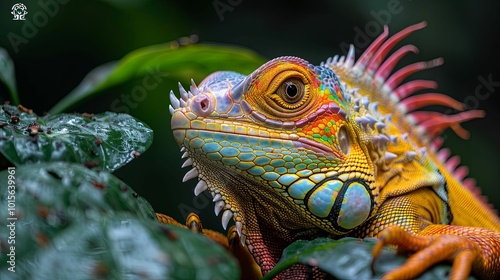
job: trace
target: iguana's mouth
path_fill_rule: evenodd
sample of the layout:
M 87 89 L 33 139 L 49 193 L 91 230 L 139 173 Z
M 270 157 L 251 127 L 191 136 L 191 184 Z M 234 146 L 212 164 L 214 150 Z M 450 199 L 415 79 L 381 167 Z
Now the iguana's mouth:
M 216 120 L 212 119 L 204 120 L 192 120 L 186 115 L 187 113 L 180 110 L 175 110 L 172 116 L 171 127 L 175 139 L 179 145 L 185 145 L 185 141 L 188 131 L 199 133 L 215 134 L 219 133 L 229 136 L 234 136 L 240 139 L 239 137 L 245 137 L 248 139 L 261 140 L 290 141 L 296 149 L 304 148 L 326 156 L 331 156 L 334 152 L 331 147 L 316 141 L 298 135 L 294 133 L 273 133 L 261 128 L 257 126 L 254 127 L 251 123 L 246 124 L 246 123 L 237 124 L 229 120 Z M 202 127 L 197 124 L 203 122 L 206 124 Z M 197 138 L 193 136 L 191 140 Z

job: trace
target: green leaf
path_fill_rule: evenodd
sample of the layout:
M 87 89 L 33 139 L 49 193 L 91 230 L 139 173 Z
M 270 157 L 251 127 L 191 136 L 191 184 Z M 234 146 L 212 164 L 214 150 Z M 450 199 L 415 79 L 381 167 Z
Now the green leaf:
M 0 47 L 0 79 L 7 87 L 9 91 L 11 102 L 14 104 L 19 104 L 19 100 L 17 90 L 15 77 L 14 64 L 10 57 L 9 58 L 8 52 L 4 49 Z
M 193 78 L 198 73 L 209 73 L 221 70 L 230 70 L 248 74 L 266 61 L 250 50 L 234 47 L 197 44 L 173 48 L 171 43 L 166 43 L 145 47 L 131 52 L 117 63 L 112 62 L 99 67 L 90 72 L 76 88 L 61 100 L 49 112 L 54 114 L 62 112 L 90 97 L 104 90 L 129 80 L 144 77 L 167 79 L 171 79 L 177 82 L 181 78 Z
M 370 268 L 372 260 L 371 252 L 376 242 L 376 238 L 367 238 L 363 240 L 356 238 L 347 237 L 337 240 L 326 238 L 318 238 L 310 241 L 300 240 L 289 245 L 284 251 L 282 257 L 278 263 L 263 279 L 271 279 L 284 270 L 295 264 L 302 264 L 316 266 L 334 277 L 334 279 L 378 279 L 385 273 L 402 265 L 406 260 L 405 256 L 398 255 L 393 251 L 389 249 L 384 249 L 374 265 L 375 274 L 373 276 Z M 441 279 L 447 279 L 451 266 L 448 264 L 441 264 L 435 266 L 427 271 L 418 278 L 422 280 Z M 471 276 L 469 279 L 476 279 Z
M 6 206 L 0 208 L 0 217 L 3 221 L 14 222 L 15 244 L 2 243 L 0 259 L 0 279 L 237 279 L 239 273 L 236 261 L 219 245 L 202 235 L 193 233 L 185 229 L 164 225 L 157 222 L 153 208 L 129 187 L 108 172 L 91 170 L 77 164 L 59 162 L 28 165 L 0 172 L 0 182 L 8 182 L 10 176 L 12 183 L 0 184 L 0 204 Z M 11 250 L 10 246 L 15 246 L 15 273 L 8 271 Z M 12 230 L 4 225 L 0 229 L 0 240 L 7 242 Z M 16 210 L 9 210 L 11 206 Z
M 15 106 L 4 105 L 0 113 L 0 152 L 11 162 L 16 165 L 28 163 L 41 162 L 66 161 L 94 165 L 111 172 L 126 164 L 145 151 L 151 145 L 153 138 L 153 131 L 145 124 L 128 115 L 108 112 L 94 115 L 69 114 L 51 115 L 39 117 L 33 113 L 20 112 Z

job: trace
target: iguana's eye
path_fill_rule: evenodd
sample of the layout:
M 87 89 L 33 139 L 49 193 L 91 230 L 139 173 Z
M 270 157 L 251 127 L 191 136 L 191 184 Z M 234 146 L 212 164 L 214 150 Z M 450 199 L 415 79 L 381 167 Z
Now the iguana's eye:
M 312 113 L 314 109 L 322 104 L 317 100 L 323 96 L 320 93 L 320 84 L 316 72 L 307 65 L 291 62 L 285 62 L 277 60 L 263 66 L 263 68 L 255 72 L 252 77 L 247 86 L 244 98 L 254 110 L 260 113 L 269 119 L 278 119 L 284 121 L 296 121 Z
M 282 107 L 289 109 L 293 109 L 298 107 L 303 104 L 305 93 L 305 86 L 301 79 L 297 78 L 291 78 L 284 81 L 279 87 L 276 92 L 277 96 L 273 99 Z
M 304 95 L 304 85 L 301 80 L 295 79 L 289 79 L 282 84 L 278 90 L 278 94 L 282 99 L 288 103 L 292 104 L 296 103 L 302 99 Z

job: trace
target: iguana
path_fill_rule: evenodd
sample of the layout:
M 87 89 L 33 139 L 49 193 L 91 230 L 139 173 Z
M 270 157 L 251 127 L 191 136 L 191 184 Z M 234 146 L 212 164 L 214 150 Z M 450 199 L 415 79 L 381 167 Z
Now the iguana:
M 442 105 L 461 111 L 465 109 L 463 104 L 445 95 L 437 93 L 411 94 L 438 87 L 434 81 L 424 80 L 405 81 L 412 73 L 442 64 L 442 58 L 412 64 L 393 72 L 395 66 L 405 54 L 419 52 L 414 45 L 405 45 L 388 55 L 398 42 L 427 24 L 423 22 L 406 28 L 389 38 L 387 25 L 382 33 L 356 61 L 353 45 L 346 56 L 335 56 L 316 66 L 300 58 L 289 56 L 274 58 L 247 76 L 229 71 L 214 72 L 197 85 L 193 82 L 188 92 L 179 83 L 180 99 L 170 92 L 171 128 L 186 161 L 184 166 L 193 166 L 183 180 L 198 178 L 195 195 L 207 190 L 213 195 L 216 214 L 222 213 L 222 224 L 224 228 L 233 220 L 240 239 L 247 247 L 265 275 L 278 261 L 284 248 L 295 240 L 321 237 L 378 237 L 379 241 L 373 252 L 375 258 L 384 246 L 395 245 L 400 249 L 415 252 L 405 264 L 384 275 L 385 279 L 414 278 L 434 264 L 444 260 L 453 261 L 451 279 L 464 279 L 472 272 L 482 279 L 500 279 L 500 220 L 492 206 L 477 195 L 474 181 L 467 177 L 467 168 L 458 166 L 460 160 L 441 147 L 442 141 L 439 135 L 445 128 L 452 128 L 460 137 L 467 138 L 468 134 L 459 123 L 484 116 L 484 112 L 476 110 L 460 112 L 454 115 L 415 110 L 428 105 Z M 279 274 L 280 279 L 323 278 L 324 274 L 318 269 L 297 265 Z

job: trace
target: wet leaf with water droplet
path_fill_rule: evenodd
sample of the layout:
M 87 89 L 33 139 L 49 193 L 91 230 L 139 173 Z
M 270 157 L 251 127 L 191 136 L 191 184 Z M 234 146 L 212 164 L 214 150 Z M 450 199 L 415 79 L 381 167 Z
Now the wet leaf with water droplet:
M 372 260 L 372 249 L 376 242 L 376 238 L 367 238 L 363 240 L 357 238 L 347 237 L 337 240 L 326 238 L 319 238 L 312 240 L 299 240 L 289 245 L 284 251 L 281 259 L 271 272 L 264 277 L 263 280 L 273 278 L 280 272 L 287 269 L 295 264 L 304 264 L 318 267 L 332 276 L 332 279 L 379 279 L 385 273 L 403 264 L 407 258 L 401 255 L 397 255 L 395 252 L 389 249 L 385 249 L 379 257 L 374 266 L 375 272 L 373 276 L 370 267 Z M 423 280 L 430 280 L 447 279 L 451 266 L 448 264 L 441 264 L 435 266 L 422 274 L 418 279 Z M 468 279 L 475 279 L 471 275 Z
M 88 115 L 76 114 L 63 114 L 40 117 L 33 113 L 29 114 L 19 111 L 16 106 L 3 105 L 0 115 L 0 123 L 8 123 L 0 129 L 0 152 L 11 162 L 16 165 L 28 163 L 61 161 L 81 163 L 89 162 L 93 165 L 112 172 L 134 159 L 137 155 L 147 150 L 153 141 L 153 132 L 147 125 L 128 115 L 109 112 L 94 115 L 90 119 Z M 19 117 L 16 122 L 11 121 L 13 116 Z
M 58 162 L 25 165 L 15 168 L 15 215 L 11 216 L 7 206 L 10 201 L 8 184 L 0 184 L 0 205 L 6 206 L 0 208 L 0 218 L 7 222 L 7 217 L 15 217 L 15 273 L 8 271 L 9 246 L 3 246 L 10 233 L 10 228 L 5 226 L 0 227 L 0 237 L 2 241 L 0 260 L 0 279 L 238 279 L 239 271 L 235 259 L 222 247 L 202 235 L 193 233 L 186 229 L 162 224 L 158 222 L 154 211 L 149 203 L 132 189 L 108 172 L 91 170 L 82 165 L 70 163 Z M 0 182 L 7 182 L 9 173 L 6 169 L 0 173 Z M 102 188 L 95 185 L 106 186 Z

